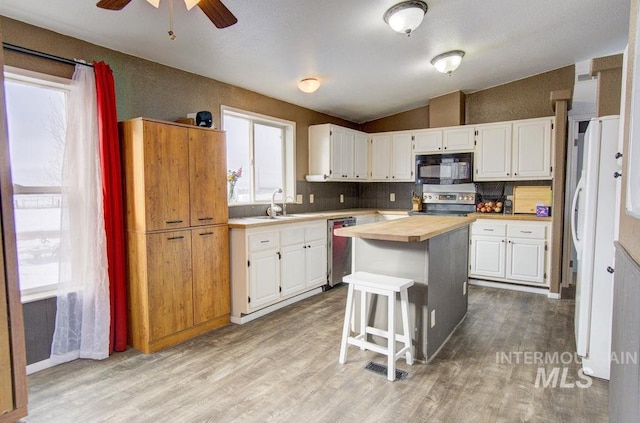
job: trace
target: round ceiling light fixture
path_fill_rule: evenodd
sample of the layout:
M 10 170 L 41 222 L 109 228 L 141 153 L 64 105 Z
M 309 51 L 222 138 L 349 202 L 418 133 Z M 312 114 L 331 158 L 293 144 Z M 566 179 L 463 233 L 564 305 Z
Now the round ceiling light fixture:
M 439 72 L 447 74 L 450 76 L 460 65 L 465 52 L 460 50 L 454 50 L 438 55 L 431 60 L 431 63 Z
M 298 82 L 298 88 L 302 91 L 306 93 L 312 93 L 316 91 L 319 87 L 320 85 L 320 81 L 316 78 L 314 78 L 310 77 L 312 78 L 307 78 L 303 79 Z
M 424 1 L 416 0 L 411 0 L 409 1 L 404 1 L 389 8 L 385 13 L 383 17 L 384 21 L 396 32 L 409 35 L 420 25 L 428 9 L 427 5 Z

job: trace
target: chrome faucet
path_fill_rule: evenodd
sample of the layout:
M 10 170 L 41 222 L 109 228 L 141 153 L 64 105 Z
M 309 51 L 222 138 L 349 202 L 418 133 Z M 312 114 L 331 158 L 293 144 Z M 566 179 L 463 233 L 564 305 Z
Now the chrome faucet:
M 282 188 L 280 188 L 280 187 L 273 191 L 271 198 L 271 202 L 270 206 L 267 210 L 267 214 L 272 218 L 276 217 L 278 213 L 282 211 L 282 207 L 279 206 L 275 204 L 275 195 L 279 193 L 283 193 Z

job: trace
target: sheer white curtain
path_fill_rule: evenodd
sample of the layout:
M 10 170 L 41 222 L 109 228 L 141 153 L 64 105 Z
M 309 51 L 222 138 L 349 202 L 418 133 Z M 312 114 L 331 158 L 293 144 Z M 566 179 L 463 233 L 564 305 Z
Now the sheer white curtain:
M 100 166 L 98 125 L 95 80 L 93 68 L 76 64 L 68 105 L 68 120 L 63 163 L 61 235 L 59 258 L 59 284 L 57 300 L 57 311 L 51 358 L 52 362 L 61 363 L 80 358 L 103 359 L 108 357 L 109 347 L 110 311 L 106 248 L 106 236 L 104 226 L 101 170 Z

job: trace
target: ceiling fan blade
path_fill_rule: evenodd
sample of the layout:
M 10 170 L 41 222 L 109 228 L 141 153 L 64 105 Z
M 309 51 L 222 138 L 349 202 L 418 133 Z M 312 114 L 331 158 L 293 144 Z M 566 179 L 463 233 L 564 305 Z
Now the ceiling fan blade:
M 219 0 L 201 0 L 198 4 L 199 8 L 204 12 L 214 25 L 218 28 L 225 28 L 234 24 L 237 23 L 237 19 L 229 9 Z
M 111 10 L 119 10 L 123 9 L 126 5 L 130 3 L 131 0 L 100 0 L 96 5 L 100 8 Z

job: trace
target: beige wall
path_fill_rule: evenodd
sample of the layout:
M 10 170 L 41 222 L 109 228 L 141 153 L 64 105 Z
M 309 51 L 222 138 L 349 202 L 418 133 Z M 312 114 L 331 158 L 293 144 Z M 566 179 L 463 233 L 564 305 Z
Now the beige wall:
M 414 109 L 365 123 L 361 125 L 361 130 L 368 133 L 372 133 L 402 130 L 423 129 L 429 127 L 429 106 L 424 106 L 419 108 Z
M 296 122 L 296 179 L 303 179 L 308 172 L 308 126 L 312 124 L 331 123 L 354 128 L 359 128 L 353 123 L 255 93 L 238 87 L 121 53 L 0 16 L 5 42 L 63 57 L 83 59 L 89 61 L 105 61 L 113 69 L 116 86 L 118 121 L 141 116 L 166 120 L 174 120 L 191 112 L 208 110 L 212 112 L 216 126 L 220 126 L 220 106 L 224 105 Z M 72 75 L 74 67 L 5 50 L 5 64 L 44 73 L 67 77 Z
M 458 91 L 429 99 L 430 114 L 429 119 L 431 128 L 457 126 L 465 124 L 465 94 L 461 91 Z
M 549 98 L 552 91 L 567 89 L 573 89 L 575 66 L 571 65 L 566 67 L 544 73 L 513 82 L 466 95 L 466 124 L 475 124 L 551 116 L 554 114 Z
M 623 145 L 623 168 L 622 187 L 623 187 L 621 212 L 620 219 L 620 230 L 619 241 L 629 253 L 637 263 L 640 263 L 640 219 L 636 219 L 627 215 L 625 212 L 627 180 L 626 179 L 626 171 L 628 164 L 629 137 L 631 102 L 631 95 L 633 88 L 633 84 L 634 62 L 635 56 L 634 52 L 636 44 L 639 40 L 635 30 L 638 17 L 638 7 L 637 2 L 631 1 L 629 43 L 629 52 L 627 66 L 626 90 L 624 99 L 625 103 L 625 117 Z

